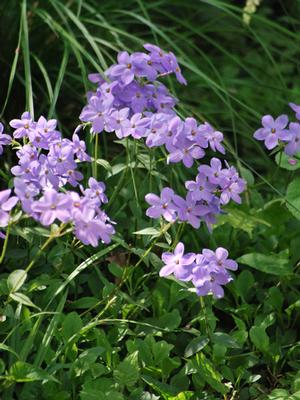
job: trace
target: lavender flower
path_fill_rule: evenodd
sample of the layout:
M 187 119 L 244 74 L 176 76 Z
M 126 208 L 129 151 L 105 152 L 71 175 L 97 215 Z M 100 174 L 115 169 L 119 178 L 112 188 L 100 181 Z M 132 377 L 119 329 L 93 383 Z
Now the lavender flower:
M 152 218 L 158 218 L 162 215 L 168 222 L 175 221 L 176 217 L 175 211 L 176 207 L 173 202 L 174 196 L 174 191 L 167 187 L 162 190 L 160 197 L 152 193 L 147 194 L 145 197 L 146 202 L 152 206 L 146 210 L 146 215 Z
M 166 252 L 162 254 L 162 259 L 165 264 L 160 271 L 160 276 L 163 277 L 173 274 L 176 278 L 183 281 L 187 281 L 192 279 L 192 272 L 196 255 L 193 253 L 188 253 L 184 255 L 184 247 L 183 243 L 179 242 L 175 248 L 173 253 Z
M 9 221 L 9 213 L 14 207 L 18 201 L 18 198 L 14 196 L 10 197 L 11 193 L 11 189 L 5 189 L 7 190 L 0 191 L 0 227 L 5 227 L 8 225 Z
M 66 222 L 70 220 L 70 213 L 69 211 L 71 203 L 70 198 L 67 194 L 59 193 L 53 189 L 47 189 L 42 197 L 42 198 L 32 204 L 32 210 L 39 214 L 39 221 L 44 225 L 50 225 L 57 219 L 62 222 Z
M 4 129 L 4 127 L 2 123 L 0 123 L 0 156 L 3 152 L 3 146 L 6 145 L 10 144 L 12 139 L 9 135 L 3 133 Z
M 282 115 L 274 120 L 272 116 L 266 114 L 262 119 L 263 128 L 258 129 L 254 134 L 254 138 L 258 140 L 263 140 L 267 149 L 271 150 L 277 146 L 279 140 L 285 140 L 289 141 L 291 136 L 288 130 L 285 129 L 288 123 L 288 119 L 287 115 Z
M 289 126 L 290 139 L 284 150 L 287 155 L 292 156 L 296 154 L 296 153 L 300 151 L 300 124 L 298 123 L 290 123 Z
M 24 112 L 21 117 L 21 119 L 14 119 L 10 121 L 10 126 L 14 128 L 15 128 L 15 130 L 13 134 L 14 138 L 18 139 L 24 137 L 28 137 L 28 135 L 30 131 L 34 126 L 35 125 L 33 121 L 29 112 Z

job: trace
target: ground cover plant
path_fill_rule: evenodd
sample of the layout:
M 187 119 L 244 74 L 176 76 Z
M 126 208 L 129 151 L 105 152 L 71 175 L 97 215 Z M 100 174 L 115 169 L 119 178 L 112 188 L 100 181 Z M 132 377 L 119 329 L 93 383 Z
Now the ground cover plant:
M 204 399 L 300 399 L 299 350 L 299 285 L 300 179 L 297 173 L 300 166 L 300 106 L 298 52 L 298 2 L 249 1 L 245 2 L 199 1 L 192 4 L 178 0 L 112 2 L 91 0 L 63 2 L 58 0 L 40 1 L 0 1 L 2 89 L 0 95 L 0 233 L 1 237 L 0 314 L 0 392 L 3 399 Z

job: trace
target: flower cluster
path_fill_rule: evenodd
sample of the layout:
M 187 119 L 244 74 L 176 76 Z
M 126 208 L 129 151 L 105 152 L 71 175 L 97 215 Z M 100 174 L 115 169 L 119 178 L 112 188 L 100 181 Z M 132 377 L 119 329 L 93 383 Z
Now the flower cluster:
M 186 181 L 185 186 L 188 191 L 185 199 L 178 195 L 170 188 L 164 188 L 161 193 L 160 197 L 152 193 L 146 194 L 145 199 L 151 207 L 147 209 L 146 214 L 152 218 L 158 218 L 161 216 L 169 222 L 177 220 L 181 222 L 186 221 L 195 228 L 198 229 L 201 221 L 205 222 L 209 228 L 215 221 L 215 216 L 221 212 L 221 207 L 227 204 L 232 200 L 237 203 L 241 203 L 240 194 L 245 190 L 245 181 L 240 178 L 235 168 L 230 166 L 226 163 L 226 168 L 222 168 L 222 162 L 216 158 L 212 158 L 209 165 L 201 165 L 198 169 L 198 174 L 195 181 Z
M 292 157 L 300 151 L 300 123 L 296 122 L 289 122 L 288 115 L 282 115 L 274 119 L 271 115 L 266 115 L 262 117 L 262 126 L 264 127 L 258 129 L 254 134 L 255 139 L 263 141 L 267 149 L 271 150 L 279 146 L 284 149 L 284 151 L 288 156 Z M 296 114 L 296 118 L 300 121 L 300 106 L 293 103 L 289 103 L 289 105 Z
M 18 164 L 10 169 L 14 177 L 14 191 L 16 196 L 9 198 L 11 191 L 2 191 L 3 203 L 1 197 L 1 227 L 7 226 L 9 221 L 8 212 L 20 201 L 23 212 L 47 227 L 57 220 L 63 223 L 73 223 L 75 236 L 85 244 L 98 245 L 99 240 L 109 244 L 111 236 L 115 231 L 109 218 L 101 208 L 102 204 L 107 202 L 104 183 L 98 182 L 93 178 L 88 180 L 89 187 L 85 190 L 79 183 L 84 177 L 77 169 L 79 162 L 92 160 L 86 152 L 86 145 L 75 132 L 70 140 L 62 137 L 61 133 L 56 129 L 57 121 L 53 119 L 48 121 L 42 116 L 37 121 L 33 120 L 29 112 L 24 112 L 20 119 L 15 119 L 10 122 L 10 126 L 14 128 L 13 136 L 15 145 L 17 149 Z M 0 143 L 7 144 L 11 142 L 11 137 L 7 135 L 0 135 Z M 69 184 L 72 188 L 79 187 L 80 193 L 64 188 Z M 22 138 L 23 146 L 17 140 Z
M 180 241 L 175 248 L 174 253 L 166 252 L 162 253 L 162 258 L 164 265 L 160 271 L 160 276 L 164 277 L 173 274 L 176 279 L 183 281 L 191 281 L 196 289 L 197 294 L 200 296 L 211 294 L 216 298 L 223 297 L 224 293 L 222 286 L 227 284 L 233 279 L 228 270 L 237 271 L 238 265 L 234 260 L 228 259 L 228 251 L 221 247 L 217 248 L 215 252 L 208 249 L 203 249 L 201 254 L 190 253 L 184 254 L 184 245 Z
M 183 120 L 177 116 L 173 108 L 176 104 L 176 100 L 164 85 L 156 79 L 174 73 L 181 84 L 186 84 L 179 67 L 176 58 L 173 53 L 166 53 L 156 46 L 147 44 L 143 46 L 148 53 L 137 52 L 130 55 L 125 51 L 118 54 L 118 64 L 113 65 L 104 73 L 110 82 L 106 82 L 99 74 L 90 74 L 90 80 L 98 85 L 97 91 L 88 93 L 88 103 L 83 109 L 80 116 L 81 121 L 91 124 L 92 130 L 95 134 L 105 131 L 114 132 L 119 139 L 130 136 L 136 139 L 144 138 L 148 147 L 156 147 L 164 145 L 168 153 L 168 162 L 174 163 L 181 162 L 187 167 L 191 167 L 195 159 L 204 158 L 206 148 L 210 147 L 214 151 L 218 151 L 224 154 L 225 150 L 221 143 L 223 139 L 223 134 L 217 131 L 208 123 L 200 124 L 193 118 L 187 118 Z

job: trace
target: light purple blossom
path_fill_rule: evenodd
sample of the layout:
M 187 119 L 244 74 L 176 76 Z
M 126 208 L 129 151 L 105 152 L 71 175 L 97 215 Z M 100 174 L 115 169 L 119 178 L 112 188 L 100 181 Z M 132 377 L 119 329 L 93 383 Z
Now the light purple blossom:
M 287 155 L 292 156 L 296 154 L 296 153 L 300 151 L 300 124 L 298 123 L 290 123 L 289 126 L 289 132 L 291 137 L 284 150 Z
M 172 189 L 165 187 L 161 192 L 161 196 L 159 197 L 152 193 L 147 194 L 145 197 L 146 202 L 152 206 L 146 210 L 146 215 L 152 218 L 158 218 L 162 215 L 168 222 L 175 221 L 176 217 L 175 211 L 176 207 L 173 202 L 174 195 L 174 191 Z
M 263 140 L 265 144 L 266 148 L 270 150 L 274 148 L 278 145 L 279 140 L 285 140 L 289 141 L 291 136 L 289 132 L 286 128 L 288 123 L 288 119 L 287 115 L 282 115 L 278 117 L 274 120 L 273 116 L 265 115 L 262 119 L 263 128 L 258 129 L 254 134 L 254 138 L 258 140 Z
M 7 190 L 0 191 L 0 227 L 5 227 L 8 225 L 9 221 L 9 213 L 15 206 L 18 201 L 18 198 L 14 196 L 10 197 L 11 195 L 11 190 L 9 189 L 5 189 Z
M 70 220 L 70 209 L 71 203 L 70 198 L 67 194 L 59 193 L 53 189 L 49 189 L 45 191 L 43 196 L 32 204 L 32 210 L 37 213 L 38 213 L 41 224 L 46 226 L 50 225 L 57 219 L 62 222 L 66 222 Z
M 194 266 L 195 254 L 193 253 L 188 253 L 184 255 L 184 247 L 183 243 L 179 242 L 175 248 L 173 253 L 166 252 L 162 254 L 162 259 L 165 265 L 162 268 L 159 273 L 161 277 L 165 277 L 172 274 L 178 279 L 183 281 L 187 281 L 192 279 L 192 270 Z
M 12 140 L 11 136 L 7 135 L 8 134 L 3 133 L 4 129 L 4 127 L 2 123 L 0 123 L 0 156 L 3 152 L 3 146 L 10 144 Z

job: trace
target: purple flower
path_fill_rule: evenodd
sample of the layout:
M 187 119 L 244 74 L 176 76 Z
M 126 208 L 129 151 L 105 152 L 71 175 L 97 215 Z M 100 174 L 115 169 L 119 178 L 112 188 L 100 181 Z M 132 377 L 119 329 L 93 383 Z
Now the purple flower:
M 291 136 L 288 130 L 285 129 L 288 123 L 288 119 L 287 115 L 282 115 L 274 120 L 272 116 L 266 114 L 262 119 L 263 128 L 258 129 L 254 134 L 254 138 L 258 140 L 263 140 L 267 149 L 271 150 L 277 146 L 279 140 L 285 140 L 289 141 Z
M 141 113 L 135 113 L 131 118 L 127 125 L 124 125 L 123 129 L 124 137 L 131 136 L 136 139 L 140 139 L 144 136 L 146 132 L 146 128 L 149 126 L 150 120 L 149 118 L 143 118 L 143 114 Z
M 222 183 L 223 182 L 225 178 L 223 170 L 221 161 L 217 158 L 212 158 L 210 162 L 210 166 L 206 165 L 201 165 L 198 169 L 200 173 L 205 175 L 208 179 L 210 183 L 218 185 Z
M 72 137 L 73 146 L 73 150 L 77 157 L 80 161 L 91 161 L 91 157 L 86 153 L 86 145 L 84 141 L 82 139 L 81 141 L 79 137 L 75 132 Z
M 190 140 L 194 142 L 203 148 L 207 148 L 208 146 L 208 140 L 207 135 L 204 134 L 208 131 L 207 130 L 205 125 L 201 125 L 198 128 L 197 122 L 194 118 L 186 118 L 184 125 L 184 129 L 186 137 Z
M 204 257 L 206 262 L 208 262 L 209 266 L 213 272 L 218 272 L 222 271 L 223 272 L 227 269 L 235 271 L 238 267 L 237 263 L 234 260 L 228 259 L 228 251 L 224 248 L 220 247 L 218 248 L 217 248 L 215 252 L 211 250 L 207 249 L 203 249 L 202 253 Z
M 111 224 L 107 223 L 109 220 L 105 213 L 103 212 L 97 215 L 94 209 L 87 207 L 85 207 L 82 212 L 78 212 L 74 221 L 75 227 L 74 231 L 77 238 L 83 243 L 87 245 L 91 245 L 95 248 L 98 244 L 99 240 L 101 240 L 105 243 L 109 243 L 111 240 L 111 236 L 116 232 Z
M 173 202 L 177 208 L 178 218 L 181 221 L 186 221 L 196 229 L 200 227 L 201 216 L 207 213 L 206 209 L 198 203 L 192 199 L 190 194 L 188 194 L 185 200 L 181 197 L 177 195 L 174 196 Z
M 34 123 L 29 112 L 24 112 L 21 117 L 21 119 L 15 119 L 11 120 L 9 124 L 10 124 L 11 127 L 15 128 L 15 130 L 13 134 L 14 138 L 19 139 L 17 138 L 27 137 L 29 133 L 30 129 L 34 128 Z
M 134 63 L 135 61 L 134 56 L 131 56 L 125 51 L 119 53 L 117 58 L 118 60 L 118 64 L 114 65 L 107 70 L 106 73 L 111 79 L 118 79 L 118 78 L 126 85 L 130 84 L 133 81 L 134 77 L 134 72 L 135 68 Z
M 188 190 L 190 191 L 192 198 L 193 199 L 197 201 L 202 200 L 209 202 L 211 201 L 213 197 L 213 193 L 216 187 L 216 186 L 209 182 L 208 183 L 207 177 L 205 174 L 199 173 L 196 177 L 196 181 L 186 181 L 185 185 Z
M 177 80 L 180 83 L 186 85 L 187 83 L 181 72 L 179 65 L 175 56 L 172 52 L 169 52 L 169 59 L 171 70 L 171 71 L 175 73 Z
M 194 159 L 199 159 L 204 157 L 205 153 L 203 149 L 197 145 L 196 145 L 191 141 L 187 139 L 182 138 L 182 139 L 177 141 L 176 145 L 174 145 L 168 157 L 168 162 L 175 163 L 182 161 L 184 165 L 188 168 L 192 167 L 193 163 L 194 163 Z
M 0 156 L 3 152 L 3 146 L 6 145 L 10 144 L 12 140 L 11 136 L 8 135 L 3 133 L 4 129 L 4 127 L 2 123 L 0 123 Z
M 97 202 L 99 205 L 103 203 L 107 203 L 109 201 L 108 200 L 104 192 L 105 192 L 105 184 L 102 182 L 98 182 L 92 177 L 90 177 L 88 181 L 89 187 L 89 188 L 84 190 L 84 194 L 88 197 L 92 199 L 97 199 Z
M 284 150 L 287 155 L 292 156 L 296 154 L 296 153 L 300 151 L 300 124 L 298 123 L 290 123 L 289 126 L 289 130 L 291 137 L 287 145 L 286 145 Z
M 221 143 L 223 140 L 223 134 L 220 132 L 215 130 L 209 123 L 205 122 L 204 124 L 199 125 L 199 130 L 204 137 L 207 141 L 211 149 L 215 152 L 215 151 L 219 151 L 220 153 L 225 154 L 225 149 Z
M 175 211 L 176 207 L 173 202 L 174 195 L 174 191 L 166 186 L 161 192 L 161 196 L 159 197 L 152 193 L 147 194 L 145 197 L 146 202 L 152 206 L 146 210 L 146 215 L 152 218 L 158 218 L 162 215 L 168 222 L 175 221 L 176 217 Z
M 129 110 L 129 108 L 122 108 L 122 109 L 114 111 L 113 111 L 109 117 L 107 125 L 107 130 L 110 131 L 115 131 L 117 137 L 120 139 L 124 137 L 129 134 L 128 130 L 125 129 L 131 124 L 128 120 Z
M 196 255 L 193 253 L 188 253 L 184 255 L 184 247 L 183 243 L 179 242 L 175 248 L 174 253 L 164 252 L 162 255 L 162 259 L 165 264 L 160 271 L 159 276 L 164 277 L 173 274 L 176 278 L 183 281 L 187 281 L 192 279 L 192 271 L 194 266 L 194 262 Z
M 10 197 L 11 193 L 11 189 L 5 189 L 7 190 L 0 191 L 0 227 L 5 227 L 8 225 L 9 221 L 9 212 L 11 211 L 18 201 L 18 198 L 14 196 Z
M 224 295 L 224 290 L 222 286 L 230 282 L 232 279 L 228 273 L 219 273 L 211 272 L 210 268 L 206 265 L 207 266 L 196 266 L 193 271 L 193 283 L 196 288 L 196 292 L 198 296 L 203 296 L 211 294 L 216 298 L 222 298 Z M 196 261 L 197 264 L 197 258 Z
M 294 103 L 289 103 L 290 108 L 296 113 L 296 117 L 299 121 L 300 117 L 300 106 Z
M 87 122 L 91 122 L 92 126 L 93 132 L 98 133 L 102 132 L 104 129 L 109 111 L 109 107 L 104 103 L 102 99 L 96 96 L 92 96 L 89 100 L 88 105 L 84 107 L 79 117 L 81 121 Z
M 70 211 L 71 202 L 70 198 L 67 194 L 59 193 L 53 189 L 48 189 L 40 199 L 32 204 L 32 210 L 39 214 L 39 219 L 42 224 L 47 226 L 52 224 L 56 218 L 62 222 L 67 222 L 70 218 Z

